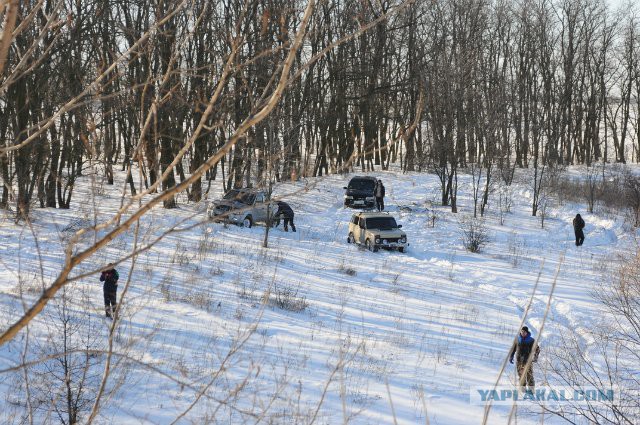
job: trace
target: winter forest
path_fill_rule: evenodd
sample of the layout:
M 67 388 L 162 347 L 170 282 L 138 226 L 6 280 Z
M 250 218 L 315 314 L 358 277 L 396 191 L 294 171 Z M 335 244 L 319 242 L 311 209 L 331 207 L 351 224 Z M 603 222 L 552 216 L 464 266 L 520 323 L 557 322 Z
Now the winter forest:
M 115 169 L 129 170 L 132 163 L 139 164 L 144 188 L 131 175 L 128 188 L 133 194 L 159 186 L 164 191 L 198 173 L 206 176 L 184 185 L 190 201 L 200 201 L 211 179 L 221 179 L 227 188 L 349 171 L 387 169 L 391 163 L 400 165 L 403 171 L 435 171 L 443 181 L 442 201 L 455 209 L 457 169 L 473 166 L 507 172 L 514 167 L 537 169 L 559 165 L 640 162 L 640 17 L 637 4 L 615 9 L 598 0 L 528 1 L 279 1 L 145 1 L 19 2 L 6 0 L 5 4 L 0 87 L 1 205 L 25 216 L 34 207 L 68 208 L 73 200 L 75 182 L 89 163 L 99 163 L 110 183 Z M 168 209 L 176 204 L 175 196 L 162 200 Z
M 15 424 L 212 424 L 216 423 L 321 424 L 419 423 L 456 424 L 632 424 L 640 422 L 640 99 L 640 4 L 589 0 L 0 0 L 0 423 Z M 616 402 L 563 404 L 473 403 L 473 388 L 495 388 L 517 382 L 520 371 L 507 357 L 524 324 L 543 348 L 534 372 L 540 385 L 614 387 Z M 357 174 L 385 181 L 386 205 L 406 233 L 408 252 L 367 252 L 347 234 L 355 212 L 342 203 L 348 181 Z M 213 200 L 240 187 L 264 190 L 268 199 L 288 201 L 299 231 L 273 228 L 270 219 L 256 227 L 214 223 L 210 213 Z M 102 283 L 107 264 L 118 269 L 120 283 L 112 315 L 104 318 Z M 583 213 L 586 241 L 573 244 L 576 212 Z

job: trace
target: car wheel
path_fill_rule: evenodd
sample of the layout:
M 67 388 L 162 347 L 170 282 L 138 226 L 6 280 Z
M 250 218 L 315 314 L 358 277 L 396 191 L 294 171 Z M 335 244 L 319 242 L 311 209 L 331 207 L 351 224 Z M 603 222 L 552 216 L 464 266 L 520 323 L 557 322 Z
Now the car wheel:
M 399 247 L 398 250 L 400 253 L 404 253 L 405 251 L 405 247 Z
M 347 242 L 351 244 L 355 243 L 355 239 L 353 233 L 350 233 L 348 237 Z
M 377 247 L 371 243 L 371 242 L 368 238 L 365 242 L 365 247 L 369 250 L 373 252 L 377 252 L 378 251 L 378 247 Z
M 242 226 L 246 228 L 251 228 L 253 224 L 253 221 L 251 216 L 249 215 L 247 216 L 246 216 L 242 223 Z

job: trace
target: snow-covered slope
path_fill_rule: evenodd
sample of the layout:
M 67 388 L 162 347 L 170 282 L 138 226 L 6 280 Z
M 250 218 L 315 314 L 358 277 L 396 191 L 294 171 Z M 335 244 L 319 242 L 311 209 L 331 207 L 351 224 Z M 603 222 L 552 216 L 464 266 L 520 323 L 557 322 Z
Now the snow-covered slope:
M 138 247 L 177 225 L 179 229 L 136 257 L 133 272 L 131 258 L 119 265 L 121 289 L 130 280 L 115 345 L 124 381 L 102 407 L 99 423 L 169 423 L 182 413 L 179 423 L 204 423 L 213 418 L 225 423 L 310 423 L 314 417 L 317 423 L 425 423 L 425 407 L 431 424 L 479 424 L 484 406 L 469 404 L 470 387 L 493 385 L 537 280 L 539 284 L 526 323 L 537 338 L 552 283 L 558 270 L 557 286 L 541 342 L 542 348 L 557 343 L 560 333 L 587 328 L 603 315 L 592 294 L 602 283 L 601 270 L 632 243 L 620 218 L 588 214 L 581 205 L 551 205 L 542 229 L 539 217 L 531 217 L 531 190 L 525 177 L 512 187 L 513 206 L 500 225 L 496 195 L 492 195 L 485 223 L 491 240 L 479 255 L 463 250 L 459 220 L 473 211 L 470 176 L 460 176 L 459 215 L 438 205 L 439 180 L 431 174 L 371 173 L 383 180 L 387 189 L 386 206 L 407 232 L 410 246 L 406 254 L 384 251 L 372 253 L 346 243 L 348 222 L 353 211 L 342 208 L 343 188 L 351 176 L 334 176 L 277 185 L 274 194 L 288 201 L 296 212 L 297 233 L 271 230 L 267 249 L 262 247 L 264 227 L 248 229 L 206 222 L 192 228 L 193 224 L 204 219 L 203 206 L 183 205 L 174 210 L 154 209 L 140 222 Z M 7 216 L 0 225 L 0 328 L 5 329 L 36 296 L 40 287 L 55 278 L 63 260 L 63 239 L 74 227 L 108 218 L 117 208 L 122 187 L 99 186 L 94 197 L 87 181 L 72 210 L 33 210 L 33 228 L 16 226 Z M 81 326 L 95 328 L 94 347 L 105 348 L 109 322 L 103 321 L 102 287 L 96 273 L 69 284 L 69 307 Z M 53 302 L 30 328 L 29 341 L 25 335 L 0 348 L 0 370 L 20 364 L 25 346 L 45 345 L 55 332 L 49 325 L 59 317 L 59 301 Z M 11 414 L 25 409 L 25 389 L 22 371 L 0 374 L 1 423 L 12 421 Z M 132 228 L 73 274 L 86 273 L 132 251 L 136 229 Z M 571 219 L 579 211 L 587 222 L 585 245 L 575 247 Z M 489 423 L 505 423 L 509 407 L 495 406 Z M 519 411 L 519 423 L 539 422 L 539 417 Z M 30 348 L 25 359 L 34 360 L 47 350 Z M 511 365 L 501 383 L 509 383 L 515 373 Z M 93 370 L 100 376 L 103 356 Z M 285 309 L 277 301 L 297 304 Z

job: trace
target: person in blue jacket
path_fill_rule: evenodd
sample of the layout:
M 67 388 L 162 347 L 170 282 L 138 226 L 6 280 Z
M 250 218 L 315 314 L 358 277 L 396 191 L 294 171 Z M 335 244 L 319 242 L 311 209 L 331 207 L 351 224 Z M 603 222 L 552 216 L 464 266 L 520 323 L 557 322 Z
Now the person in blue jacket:
M 516 359 L 516 364 L 519 380 L 519 386 L 526 390 L 528 388 L 532 392 L 535 388 L 535 383 L 533 371 L 533 362 L 537 362 L 540 350 L 530 332 L 527 326 L 523 326 L 516 340 L 513 345 L 510 356 L 510 363 L 514 364 L 514 356 Z M 531 363 L 529 359 L 533 351 L 533 357 Z

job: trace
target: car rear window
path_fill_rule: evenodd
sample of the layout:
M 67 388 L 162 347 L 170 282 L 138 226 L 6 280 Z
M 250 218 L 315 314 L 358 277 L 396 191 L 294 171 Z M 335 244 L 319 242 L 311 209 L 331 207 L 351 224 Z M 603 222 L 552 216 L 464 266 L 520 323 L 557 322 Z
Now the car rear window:
M 376 217 L 372 218 L 366 218 L 366 229 L 375 229 L 388 230 L 397 228 L 396 220 L 392 217 Z
M 229 200 L 235 200 L 243 203 L 248 205 L 252 205 L 254 201 L 256 195 L 252 193 L 248 193 L 237 189 L 234 189 L 229 191 L 224 195 L 224 199 Z
M 366 179 L 360 179 L 356 180 L 354 179 L 349 182 L 348 188 L 351 189 L 366 191 L 373 191 L 375 186 L 375 184 L 373 180 Z
M 238 198 L 240 194 L 240 191 L 238 190 L 230 190 L 224 195 L 224 199 L 228 200 L 232 200 Z

